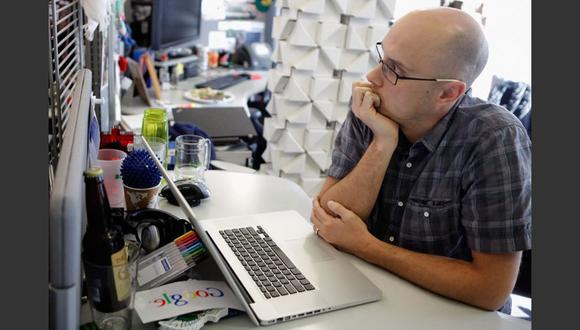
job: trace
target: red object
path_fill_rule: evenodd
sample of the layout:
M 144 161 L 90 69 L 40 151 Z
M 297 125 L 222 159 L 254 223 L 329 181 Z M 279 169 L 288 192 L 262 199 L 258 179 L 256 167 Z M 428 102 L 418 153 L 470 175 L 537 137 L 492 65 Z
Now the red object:
M 263 77 L 261 75 L 256 73 L 252 73 L 251 75 L 250 73 L 250 79 L 253 80 L 259 80 Z
M 107 133 L 101 133 L 100 138 L 100 144 L 99 149 L 116 149 L 121 150 L 127 153 L 127 145 L 134 142 L 134 134 L 131 132 L 121 133 L 120 129 L 117 125 L 111 129 L 111 133 L 105 134 Z
M 118 62 L 119 67 L 121 72 L 123 73 L 127 71 L 128 66 L 128 62 L 126 58 L 124 56 L 120 56 Z

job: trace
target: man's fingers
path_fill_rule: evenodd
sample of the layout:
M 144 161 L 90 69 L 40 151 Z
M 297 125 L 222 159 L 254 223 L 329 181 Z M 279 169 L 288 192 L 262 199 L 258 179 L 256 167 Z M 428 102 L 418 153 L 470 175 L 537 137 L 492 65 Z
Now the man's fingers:
M 369 82 L 365 81 L 354 81 L 352 85 L 354 90 L 354 87 L 364 87 L 371 88 L 372 86 L 373 85 Z
M 368 91 L 364 93 L 364 98 L 363 98 L 361 106 L 365 111 L 372 107 L 373 107 L 374 100 L 376 96 L 372 91 Z
M 327 205 L 331 210 L 337 214 L 344 220 L 346 216 L 350 215 L 353 212 L 343 206 L 339 203 L 334 201 L 329 201 L 327 204 Z

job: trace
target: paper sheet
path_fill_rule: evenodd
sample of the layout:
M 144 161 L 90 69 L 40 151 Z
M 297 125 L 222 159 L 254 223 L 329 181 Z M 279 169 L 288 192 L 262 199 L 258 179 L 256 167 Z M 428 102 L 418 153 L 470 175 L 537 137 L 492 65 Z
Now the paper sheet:
M 136 292 L 135 297 L 135 309 L 140 318 L 143 323 L 148 323 L 154 321 L 171 318 L 179 315 L 196 311 L 218 308 L 231 308 L 239 310 L 244 310 L 238 299 L 233 293 L 225 282 L 215 281 L 207 281 L 189 280 L 187 281 L 175 282 L 152 289 Z

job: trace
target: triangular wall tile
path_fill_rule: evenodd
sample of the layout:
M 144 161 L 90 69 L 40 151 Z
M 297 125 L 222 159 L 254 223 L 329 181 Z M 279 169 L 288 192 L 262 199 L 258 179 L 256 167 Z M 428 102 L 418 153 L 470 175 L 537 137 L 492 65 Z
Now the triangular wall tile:
M 380 12 L 380 17 L 385 18 L 387 21 L 393 18 L 394 16 L 395 9 L 396 5 L 396 0 L 377 0 L 377 12 Z M 377 16 L 376 14 L 375 17 Z
M 295 10 L 299 10 L 305 13 L 319 14 L 323 12 L 324 8 L 325 0 L 291 0 L 286 3 L 288 8 Z
M 330 149 L 331 140 L 333 135 L 333 130 L 325 129 L 307 129 L 305 135 L 304 149 L 311 151 L 320 150 L 325 151 L 329 151 Z
M 279 148 L 283 151 L 287 153 L 300 153 L 304 152 L 304 149 L 303 149 L 301 144 L 296 140 L 288 130 L 284 131 L 283 131 L 282 135 L 279 140 L 278 143 Z
M 344 48 L 358 50 L 364 50 L 368 49 L 366 42 L 366 38 L 367 26 L 361 26 L 350 24 L 347 29 L 345 44 Z
M 309 151 L 307 152 L 310 158 L 316 163 L 320 170 L 325 171 L 329 168 L 327 163 L 328 157 L 328 152 L 324 151 Z
M 272 38 L 280 40 L 286 40 L 290 34 L 293 29 L 295 24 L 296 24 L 296 20 L 293 20 L 286 16 L 273 16 L 272 34 Z
M 310 91 L 309 95 L 312 100 L 336 101 L 337 97 L 339 79 L 320 77 L 313 77 L 312 82 L 310 87 Z
M 288 38 L 288 43 L 294 45 L 303 46 L 316 47 L 317 45 L 315 40 L 316 32 L 318 26 L 318 22 L 314 20 L 310 21 L 308 20 L 302 19 L 297 21 L 293 29 Z
M 334 70 L 335 69 L 341 69 L 340 65 L 341 55 L 343 50 L 341 48 L 333 47 L 320 47 L 321 51 L 324 57 L 332 64 Z
M 338 47 L 342 48 L 344 45 L 347 27 L 346 25 L 338 23 L 332 22 L 319 22 L 318 27 L 316 40 L 319 46 L 328 47 Z
M 319 100 L 314 100 L 313 103 L 315 108 L 324 116 L 327 121 L 332 121 L 332 117 L 334 102 Z M 339 86 L 340 88 L 340 84 L 339 82 Z
M 311 114 L 311 118 L 308 124 L 307 123 L 307 128 L 312 129 L 322 129 L 327 127 L 327 122 L 329 121 L 322 113 L 313 102 L 313 109 Z
M 290 101 L 307 102 L 311 101 L 307 94 L 302 88 L 300 84 L 298 83 L 296 77 L 292 76 L 289 81 L 283 93 L 282 93 L 285 98 Z M 308 86 L 301 85 L 307 88 Z
M 304 172 L 305 165 L 306 159 L 306 154 L 302 153 L 303 154 L 296 155 L 292 155 L 289 157 L 283 157 L 285 161 L 284 163 L 280 165 L 281 170 L 285 173 L 290 174 L 299 174 L 303 172 Z
M 348 5 L 347 14 L 354 16 L 358 18 L 363 18 L 368 19 L 373 18 L 376 10 L 376 0 L 357 0 L 355 1 L 349 1 Z

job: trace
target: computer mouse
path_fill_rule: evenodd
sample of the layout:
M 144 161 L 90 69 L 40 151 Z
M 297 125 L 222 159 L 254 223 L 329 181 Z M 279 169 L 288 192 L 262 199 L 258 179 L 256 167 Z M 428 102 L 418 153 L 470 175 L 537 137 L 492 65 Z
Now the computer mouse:
M 204 184 L 195 182 L 191 180 L 179 180 L 174 182 L 177 187 L 187 201 L 189 205 L 193 207 L 199 205 L 202 199 L 208 198 L 210 194 L 208 188 Z M 170 189 L 169 186 L 165 186 L 162 190 L 160 194 L 161 196 L 166 198 L 170 204 L 174 205 L 179 206 L 177 201 Z

